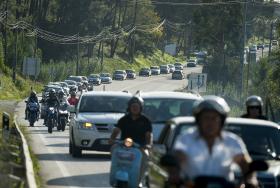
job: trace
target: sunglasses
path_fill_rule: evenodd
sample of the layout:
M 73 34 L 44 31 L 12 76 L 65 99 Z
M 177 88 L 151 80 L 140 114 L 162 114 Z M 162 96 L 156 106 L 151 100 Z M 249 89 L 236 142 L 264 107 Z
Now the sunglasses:
M 249 109 L 260 109 L 260 107 L 258 106 L 250 106 Z

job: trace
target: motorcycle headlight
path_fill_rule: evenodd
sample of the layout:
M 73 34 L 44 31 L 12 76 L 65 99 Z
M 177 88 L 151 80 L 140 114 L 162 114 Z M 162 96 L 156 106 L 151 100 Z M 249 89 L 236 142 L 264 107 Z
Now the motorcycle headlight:
M 79 124 L 79 128 L 82 129 L 89 129 L 89 130 L 93 129 L 94 125 L 92 123 L 88 122 L 80 122 Z

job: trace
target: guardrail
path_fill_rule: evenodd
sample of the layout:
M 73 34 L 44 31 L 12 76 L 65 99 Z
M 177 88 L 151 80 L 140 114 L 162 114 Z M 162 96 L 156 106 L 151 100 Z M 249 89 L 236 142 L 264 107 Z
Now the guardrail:
M 37 188 L 36 182 L 34 174 L 33 165 L 28 147 L 27 142 L 16 121 L 16 115 L 11 123 L 11 118 L 8 113 L 4 112 L 2 116 L 2 140 L 5 147 L 5 151 L 0 155 L 6 155 L 11 161 L 4 161 L 2 165 L 6 165 L 5 166 L 7 170 L 5 173 L 4 171 L 0 172 L 0 186 L 1 188 L 1 183 L 7 187 L 22 187 L 23 185 L 27 188 Z M 19 157 L 21 162 L 20 164 L 13 162 L 17 160 Z

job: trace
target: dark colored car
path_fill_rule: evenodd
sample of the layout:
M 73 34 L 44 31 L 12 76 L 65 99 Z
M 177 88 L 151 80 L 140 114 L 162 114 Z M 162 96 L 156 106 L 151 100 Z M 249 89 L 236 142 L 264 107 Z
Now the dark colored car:
M 139 73 L 139 76 L 151 76 L 151 69 L 149 68 L 142 68 Z
M 260 42 L 257 46 L 257 50 L 262 49 L 264 49 L 265 45 L 264 44 L 260 44 Z
M 151 74 L 154 75 L 160 75 L 160 70 L 159 66 L 151 66 Z
M 257 176 L 260 186 L 266 188 L 276 188 L 280 181 L 280 131 L 280 126 L 277 124 L 269 121 L 249 119 L 239 118 L 228 118 L 225 127 L 227 131 L 231 131 L 240 136 L 243 140 L 246 146 L 249 153 L 253 160 L 265 160 L 269 164 L 270 168 L 265 172 L 258 172 Z M 165 183 L 166 183 L 167 173 L 163 168 L 159 166 L 159 161 L 161 157 L 168 152 L 172 150 L 178 135 L 190 128 L 195 126 L 195 119 L 192 117 L 177 117 L 169 121 L 161 132 L 158 141 L 154 146 L 152 150 L 151 158 L 151 162 L 149 164 L 149 173 L 150 187 L 164 187 Z M 240 178 L 239 172 L 236 172 L 236 178 Z
M 100 85 L 101 84 L 101 80 L 99 75 L 97 74 L 91 74 L 88 78 L 88 80 L 89 84 L 98 85 Z
M 80 76 L 70 76 L 66 79 L 68 80 L 72 80 L 76 82 L 77 82 L 78 89 L 80 92 L 83 88 L 83 85 L 84 81 L 82 77 Z
M 116 70 L 113 75 L 113 80 L 126 80 L 127 75 L 125 71 L 123 70 Z
M 160 73 L 163 74 L 169 74 L 170 73 L 170 69 L 168 65 L 161 65 L 160 68 Z
M 180 80 L 184 79 L 184 75 L 182 70 L 175 70 L 172 74 L 172 79 L 179 80 Z
M 136 74 L 135 70 L 129 69 L 127 70 L 126 71 L 127 75 L 127 79 L 136 79 Z

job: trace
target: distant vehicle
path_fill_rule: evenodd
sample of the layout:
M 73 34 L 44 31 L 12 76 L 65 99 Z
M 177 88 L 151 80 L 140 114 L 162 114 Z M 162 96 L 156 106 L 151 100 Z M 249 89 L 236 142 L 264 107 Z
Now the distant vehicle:
M 256 52 L 257 50 L 257 45 L 252 45 L 249 47 L 249 51 L 252 52 Z
M 169 66 L 167 65 L 160 65 L 160 73 L 163 74 L 169 74 L 170 72 Z
M 198 64 L 204 64 L 206 60 L 207 56 L 207 52 L 205 51 L 202 51 L 195 53 L 195 58 L 194 58 Z
M 260 43 L 257 45 L 257 50 L 262 49 L 266 48 L 265 47 L 265 45 Z
M 174 66 L 183 66 L 183 64 L 178 62 L 174 63 Z
M 175 70 L 183 70 L 183 65 L 175 65 Z
M 197 60 L 195 59 L 191 59 L 187 61 L 187 65 L 185 66 L 190 67 L 196 67 L 197 63 Z
M 278 41 L 276 40 L 272 40 L 272 46 L 278 46 Z
M 142 68 L 139 73 L 139 76 L 151 76 L 151 69 L 149 68 Z
M 160 74 L 160 70 L 159 66 L 152 66 L 150 67 L 151 71 L 151 74 L 154 75 L 159 75 Z
M 168 64 L 169 70 L 170 68 L 170 73 L 173 73 L 175 70 L 175 66 L 172 64 Z
M 175 70 L 172 74 L 172 79 L 180 80 L 184 79 L 184 75 L 182 70 Z
M 88 78 L 88 80 L 89 84 L 98 85 L 102 84 L 101 83 L 101 79 L 99 75 L 97 74 L 91 74 Z
M 83 87 L 84 80 L 83 79 L 81 76 L 70 76 L 66 79 L 68 80 L 72 80 L 77 82 L 78 90 L 81 91 L 82 91 Z
M 136 74 L 135 70 L 131 69 L 127 69 L 129 70 L 126 70 L 127 75 L 127 79 L 136 79 Z
M 77 108 L 71 106 L 67 109 L 72 113 L 76 113 L 75 118 L 70 119 L 69 134 L 70 132 L 69 141 L 69 153 L 74 157 L 80 157 L 82 154 L 82 150 L 109 151 L 110 151 L 111 146 L 108 141 L 112 132 L 112 131 L 120 118 L 125 115 L 127 108 L 127 104 L 132 96 L 132 94 L 124 92 L 111 92 L 93 91 L 91 92 L 87 92 L 82 94 L 78 103 Z
M 127 75 L 125 71 L 123 70 L 116 70 L 113 75 L 113 80 L 126 80 Z
M 68 84 L 70 91 L 74 91 L 77 92 L 78 90 L 78 85 L 76 81 L 70 80 L 66 80 L 63 82 L 66 82 Z
M 181 116 L 192 116 L 192 107 L 195 101 L 200 100 L 202 96 L 196 94 L 180 92 L 171 92 L 159 91 L 157 92 L 140 92 L 136 93 L 143 98 L 144 102 L 144 108 L 143 113 L 152 121 L 153 131 L 153 137 L 154 141 L 158 140 L 162 129 L 165 127 L 165 123 L 170 119 L 174 117 Z
M 112 79 L 110 73 L 102 73 L 100 74 L 101 82 L 101 83 L 108 84 L 112 83 Z

